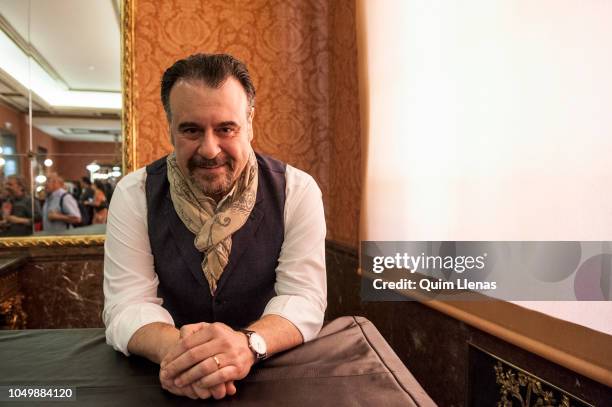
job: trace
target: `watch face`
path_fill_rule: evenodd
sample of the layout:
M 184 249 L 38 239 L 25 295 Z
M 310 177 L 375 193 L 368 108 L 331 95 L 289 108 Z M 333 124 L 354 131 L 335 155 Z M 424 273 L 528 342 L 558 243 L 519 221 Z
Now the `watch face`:
M 267 350 L 266 344 L 262 337 L 258 334 L 256 333 L 252 333 L 250 337 L 250 344 L 253 349 L 256 352 L 260 354 L 265 354 Z

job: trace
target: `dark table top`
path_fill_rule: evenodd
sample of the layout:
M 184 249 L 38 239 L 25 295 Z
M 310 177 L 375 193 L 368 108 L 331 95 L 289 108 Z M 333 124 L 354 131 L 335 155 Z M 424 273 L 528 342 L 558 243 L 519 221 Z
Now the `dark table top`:
M 69 405 L 113 406 L 128 405 L 173 406 L 212 403 L 218 406 L 232 405 L 281 406 L 426 406 L 435 405 L 371 323 L 362 317 L 342 317 L 327 324 L 315 340 L 271 358 L 256 366 L 246 378 L 237 383 L 237 395 L 221 400 L 192 400 L 172 395 L 161 388 L 158 378 L 159 366 L 137 356 L 126 357 L 105 344 L 104 329 L 31 330 L 0 331 L 0 387 L 6 394 L 7 386 L 65 386 L 75 389 L 76 401 L 52 402 L 35 400 L 31 403 L 0 401 L 0 405 Z

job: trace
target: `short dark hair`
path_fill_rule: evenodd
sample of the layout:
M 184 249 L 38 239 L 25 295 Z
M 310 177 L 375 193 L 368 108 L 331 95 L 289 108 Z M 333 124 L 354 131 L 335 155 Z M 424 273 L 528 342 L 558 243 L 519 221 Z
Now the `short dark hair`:
M 22 190 L 25 194 L 28 190 L 28 186 L 24 177 L 20 175 L 18 175 L 12 174 L 14 175 L 9 175 L 6 180 L 13 179 L 14 179 L 17 184 Z
M 201 80 L 207 85 L 213 88 L 217 88 L 221 86 L 227 78 L 231 76 L 238 80 L 246 93 L 248 102 L 250 107 L 254 107 L 255 101 L 255 89 L 246 66 L 243 62 L 228 54 L 209 54 L 199 53 L 177 61 L 163 73 L 161 84 L 161 100 L 169 122 L 171 117 L 170 101 L 169 103 L 171 89 L 177 81 L 181 79 L 192 80 Z

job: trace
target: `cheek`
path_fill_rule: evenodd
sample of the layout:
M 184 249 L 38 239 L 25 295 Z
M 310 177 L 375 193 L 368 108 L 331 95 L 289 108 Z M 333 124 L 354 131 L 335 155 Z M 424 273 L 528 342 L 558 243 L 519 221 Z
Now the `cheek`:
M 193 155 L 197 149 L 197 143 L 190 143 L 184 140 L 180 141 L 175 141 L 175 151 L 178 163 L 187 162 Z
M 227 149 L 226 148 L 226 153 L 231 157 L 235 164 L 239 167 L 243 167 L 246 163 L 248 159 L 249 149 L 248 145 L 236 144 Z

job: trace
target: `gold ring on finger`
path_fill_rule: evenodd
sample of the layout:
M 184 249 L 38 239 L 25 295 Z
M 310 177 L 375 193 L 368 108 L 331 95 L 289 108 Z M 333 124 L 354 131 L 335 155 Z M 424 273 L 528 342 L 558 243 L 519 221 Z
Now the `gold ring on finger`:
M 216 364 L 218 369 L 222 368 L 221 367 L 221 364 L 218 358 L 216 357 L 218 356 L 213 356 L 213 360 L 214 360 Z

